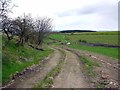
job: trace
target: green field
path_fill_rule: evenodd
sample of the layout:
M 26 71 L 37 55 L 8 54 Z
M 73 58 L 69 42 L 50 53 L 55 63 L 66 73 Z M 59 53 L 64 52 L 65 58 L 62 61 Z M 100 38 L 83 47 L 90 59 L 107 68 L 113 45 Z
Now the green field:
M 47 47 L 44 48 L 44 51 L 39 51 L 28 46 L 29 45 L 19 46 L 19 47 L 15 45 L 15 41 L 13 40 L 7 45 L 5 47 L 6 38 L 4 35 L 2 38 L 1 36 L 2 40 L 0 44 L 1 45 L 2 43 L 2 48 L 0 48 L 0 51 L 3 51 L 0 54 L 2 54 L 2 69 L 3 73 L 2 74 L 2 78 L 3 84 L 7 83 L 10 79 L 12 75 L 13 75 L 17 72 L 19 72 L 23 70 L 25 68 L 32 65 L 32 64 L 36 64 L 41 60 L 50 54 L 50 53 L 54 51 L 52 50 Z M 96 53 L 110 57 L 118 59 L 118 48 L 99 47 L 87 46 L 81 45 L 77 42 L 80 40 L 85 40 L 86 42 L 97 43 L 102 43 L 106 44 L 119 45 L 118 42 L 118 34 L 115 34 L 115 31 L 114 34 L 111 32 L 106 32 L 110 34 L 100 34 L 100 32 L 97 36 L 96 33 L 95 35 L 96 31 L 93 35 L 93 31 L 92 33 L 82 34 L 52 34 L 45 39 L 44 42 L 45 45 L 44 46 L 46 46 L 46 44 L 50 42 L 55 42 L 49 45 L 54 45 L 61 46 L 61 43 L 65 43 L 70 42 L 71 44 L 72 45 L 68 45 L 68 47 L 81 50 L 85 50 L 87 51 Z M 1 72 L 0 74 L 1 76 Z M 23 59 L 20 59 L 21 58 Z
M 54 51 L 46 47 L 44 50 L 45 51 L 40 51 L 32 48 L 27 45 L 23 46 L 16 46 L 14 41 L 9 42 L 9 43 L 6 47 L 5 45 L 6 37 L 3 37 L 3 43 L 2 47 L 3 45 L 2 58 L 2 82 L 3 84 L 7 83 L 10 79 L 12 75 L 13 75 L 17 72 L 19 72 L 23 70 L 25 68 L 32 65 L 33 64 L 38 64 L 40 61 L 41 60 L 46 57 L 52 52 Z
M 111 57 L 118 59 L 118 57 L 119 53 L 117 48 L 113 48 L 101 47 L 96 47 L 86 46 L 73 44 L 73 45 L 68 46 L 71 48 L 77 49 L 84 50 L 96 53 L 100 54 Z M 120 49 L 119 48 L 119 50 L 120 50 Z
M 56 39 L 61 41 L 61 42 L 58 42 L 54 44 L 60 45 L 60 43 L 62 42 L 67 43 L 65 42 L 69 42 L 72 44 L 68 47 L 73 48 L 83 50 L 89 51 L 100 54 L 104 55 L 118 59 L 118 48 L 114 48 L 102 47 L 98 46 L 100 47 L 86 46 L 78 44 L 79 39 L 80 40 L 83 40 L 90 43 L 99 43 L 108 44 L 115 45 L 119 45 L 118 42 L 119 41 L 118 38 L 119 37 L 118 32 L 103 32 L 105 33 L 101 32 L 88 32 L 90 33 L 86 33 L 80 34 L 82 33 L 72 34 L 52 34 L 48 37 Z
M 75 34 L 88 35 L 120 35 L 120 31 L 100 31 L 96 32 L 89 32 L 77 33 L 73 33 Z
M 68 36 L 66 37 L 70 39 L 68 40 L 71 40 L 73 42 L 79 40 L 84 40 L 88 42 L 95 43 L 101 43 L 114 45 L 118 45 L 118 35 L 71 35 L 73 36 Z
M 75 34 L 72 35 L 68 34 L 54 34 L 49 37 L 54 38 L 55 38 L 55 39 L 63 41 L 63 42 L 68 41 L 73 43 L 78 41 L 79 40 L 84 40 L 88 42 L 95 43 L 101 43 L 114 45 L 118 45 L 118 40 L 119 42 L 118 38 L 120 35 L 89 35 L 91 34 L 87 35 Z

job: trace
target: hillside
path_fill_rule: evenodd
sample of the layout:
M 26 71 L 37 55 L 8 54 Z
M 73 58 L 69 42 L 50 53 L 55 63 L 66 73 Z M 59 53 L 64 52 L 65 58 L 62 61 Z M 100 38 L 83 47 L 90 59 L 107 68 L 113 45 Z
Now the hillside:
M 77 33 L 77 34 L 75 33 L 71 35 L 65 34 L 53 34 L 50 36 L 48 37 L 50 37 L 50 41 L 48 41 L 52 43 L 53 42 L 54 44 L 59 46 L 62 43 L 67 44 L 65 43 L 69 42 L 72 44 L 70 45 L 69 46 L 69 47 L 78 49 L 82 50 L 86 50 L 92 52 L 98 53 L 104 55 L 115 58 L 118 58 L 118 49 L 120 48 L 112 48 L 97 46 L 93 46 L 86 44 L 80 44 L 80 40 L 82 42 L 90 43 L 99 44 L 103 44 L 112 45 L 119 46 L 119 42 L 118 44 L 119 41 L 118 36 L 119 38 L 118 32 L 86 32 L 82 33 Z
M 52 52 L 52 50 L 45 46 L 45 49 L 43 51 L 37 50 L 33 48 L 32 48 L 26 44 L 27 45 L 21 46 L 17 46 L 14 40 L 11 41 L 11 43 L 10 41 L 8 45 L 5 45 L 6 39 L 7 41 L 6 36 L 3 36 L 2 39 L 2 72 L 3 70 L 2 75 L 2 81 L 3 85 L 7 83 L 11 80 L 13 76 L 19 72 L 23 71 L 26 68 L 32 65 L 37 64 L 46 57 Z
M 112 32 L 106 32 L 107 35 L 96 32 L 90 32 L 86 34 L 85 33 L 82 35 L 78 33 L 72 34 L 64 34 L 58 33 L 52 34 L 46 38 L 44 40 L 44 50 L 42 51 L 37 50 L 33 48 L 32 48 L 26 44 L 23 46 L 16 46 L 14 39 L 8 44 L 10 45 L 5 46 L 6 37 L 4 35 L 3 38 L 3 71 L 2 75 L 3 81 L 3 85 L 8 84 L 7 88 L 60 88 L 91 88 L 114 88 L 118 87 L 118 75 L 117 71 L 119 68 L 117 62 L 118 64 L 118 50 L 119 48 L 106 47 L 100 46 L 92 46 L 81 44 L 81 42 L 88 43 L 86 42 L 99 43 L 97 42 L 102 43 L 113 44 L 118 45 L 118 38 L 117 40 L 118 35 Z M 51 49 L 47 48 L 48 45 Z M 10 81 L 10 84 L 7 83 Z M 50 55 L 49 57 L 46 56 Z M 43 58 L 47 57 L 46 59 Z

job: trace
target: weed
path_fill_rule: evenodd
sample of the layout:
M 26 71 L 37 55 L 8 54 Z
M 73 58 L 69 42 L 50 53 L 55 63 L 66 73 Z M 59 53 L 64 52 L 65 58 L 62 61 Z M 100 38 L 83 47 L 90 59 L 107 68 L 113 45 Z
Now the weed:
M 92 52 L 96 53 L 110 57 L 120 60 L 119 59 L 118 57 L 119 53 L 118 51 L 120 50 L 119 48 L 115 48 L 101 47 L 94 47 L 81 45 L 73 44 L 69 46 L 71 48 L 83 50 Z
M 64 63 L 65 52 L 61 50 L 60 50 L 63 54 L 62 60 L 60 60 L 58 64 L 52 69 L 40 83 L 33 87 L 36 88 L 47 88 L 51 87 L 52 83 L 53 85 L 53 80 L 55 77 L 56 76 L 59 74 Z
M 81 56 L 80 59 L 84 64 L 87 70 L 88 75 L 91 76 L 95 76 L 96 74 L 93 70 L 94 66 L 98 66 L 100 65 L 96 62 L 94 62 L 85 57 Z
M 120 34 L 117 34 L 120 32 L 115 31 L 113 32 L 96 32 L 82 33 L 70 35 L 68 34 L 52 34 L 48 37 L 59 40 L 60 41 L 62 41 L 60 42 L 54 43 L 51 45 L 58 45 L 56 46 L 60 45 L 61 42 L 64 43 L 66 43 L 66 41 L 71 43 L 72 44 L 68 46 L 71 48 L 80 49 L 80 50 L 84 50 L 100 54 L 111 57 L 116 59 L 120 59 L 118 57 L 118 52 L 120 48 L 116 48 L 102 47 L 98 46 L 100 47 L 87 46 L 81 45 L 77 42 L 79 41 L 81 42 L 96 43 L 110 44 L 113 45 L 119 45 L 119 43 L 117 42 L 119 42 L 118 38 Z M 46 39 L 49 41 L 49 38 Z
M 20 46 L 19 47 L 15 45 L 15 43 L 16 42 L 12 41 L 8 43 L 10 44 L 5 46 L 4 44 L 6 39 L 5 38 L 4 36 L 3 38 L 3 48 L 4 46 L 2 53 L 2 81 L 3 85 L 7 83 L 11 80 L 11 76 L 15 74 L 17 70 L 19 72 L 20 72 L 29 66 L 33 65 L 34 64 L 38 64 L 40 61 L 41 60 L 46 57 L 52 52 L 54 51 L 52 50 L 47 47 L 46 47 L 44 51 L 39 51 L 32 48 L 26 45 L 24 47 Z M 19 59 L 21 58 L 25 60 L 23 60 Z

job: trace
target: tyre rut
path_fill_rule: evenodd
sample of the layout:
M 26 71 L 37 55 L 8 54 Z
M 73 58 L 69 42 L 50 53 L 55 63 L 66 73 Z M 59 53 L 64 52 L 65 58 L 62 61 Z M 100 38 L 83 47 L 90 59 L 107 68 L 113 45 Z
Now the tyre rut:
M 66 54 L 66 56 L 64 64 L 62 69 L 60 73 L 54 80 L 54 84 L 51 86 L 54 88 L 62 88 L 60 87 L 65 88 L 90 88 L 90 84 L 88 83 L 86 78 L 85 77 L 82 72 L 81 67 L 78 61 L 80 59 L 75 54 L 67 50 L 64 50 Z
M 62 55 L 61 57 L 62 54 L 59 50 L 55 49 L 54 50 L 54 54 L 49 58 L 48 59 L 44 64 L 43 66 L 42 64 L 42 69 L 39 65 L 34 67 L 33 70 L 34 71 L 27 72 L 26 75 L 24 75 L 20 77 L 19 77 L 13 81 L 13 82 L 6 86 L 8 88 L 31 88 L 42 80 L 44 79 L 44 78 L 47 74 L 48 73 L 58 64 L 61 59 Z M 35 67 L 35 70 L 39 70 L 37 72 L 35 71 L 34 70 Z

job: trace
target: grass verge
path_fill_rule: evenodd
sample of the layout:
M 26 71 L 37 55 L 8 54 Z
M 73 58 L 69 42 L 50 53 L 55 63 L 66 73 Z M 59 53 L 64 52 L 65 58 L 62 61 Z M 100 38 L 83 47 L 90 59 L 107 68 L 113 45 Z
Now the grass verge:
M 2 84 L 4 85 L 8 83 L 11 79 L 11 77 L 15 74 L 17 73 L 15 72 L 20 72 L 26 68 L 34 64 L 38 64 L 41 60 L 48 56 L 49 54 L 53 52 L 54 51 L 49 48 L 48 47 L 44 48 L 44 51 L 40 51 L 32 48 L 27 45 L 21 46 L 19 46 L 19 47 L 15 45 L 15 41 L 14 40 L 10 42 L 9 43 L 9 44 L 5 46 L 6 37 L 3 36 L 3 42 L 2 49 L 3 47 L 2 56 Z
M 59 74 L 64 63 L 65 52 L 61 50 L 60 51 L 62 52 L 63 56 L 62 58 L 56 66 L 49 72 L 41 82 L 33 87 L 34 88 L 47 88 L 51 87 L 52 83 L 53 85 L 53 80 L 55 77 L 56 76 Z
M 76 35 L 72 34 L 74 35 L 66 34 L 52 34 L 48 37 L 62 41 L 60 42 L 54 43 L 51 45 L 62 45 L 59 43 L 63 42 L 61 43 L 65 42 L 63 43 L 69 42 L 71 43 L 70 48 L 81 49 L 79 50 L 84 50 L 96 53 L 110 57 L 117 59 L 120 59 L 118 56 L 119 56 L 118 50 L 119 52 L 120 48 L 116 48 L 102 47 L 94 46 L 96 47 L 91 46 L 87 46 L 78 44 L 79 39 L 80 40 L 84 40 L 88 42 L 89 43 L 99 43 L 108 44 L 115 45 L 119 45 L 118 40 L 119 35 L 117 31 L 115 32 L 93 32 L 81 35 L 83 33 L 81 33 L 77 35 L 75 34 Z M 96 35 L 93 35 L 94 34 Z
M 112 48 L 102 47 L 98 47 L 86 46 L 74 44 L 73 44 L 68 47 L 81 50 L 84 50 L 96 53 L 107 56 L 117 59 L 120 59 L 120 58 L 118 58 L 119 53 L 118 52 L 120 49 L 118 48 Z
M 96 74 L 93 70 L 95 66 L 99 66 L 99 64 L 98 63 L 87 58 L 83 56 L 81 56 L 80 59 L 84 64 L 85 66 L 87 71 L 86 71 L 89 76 L 95 76 Z

